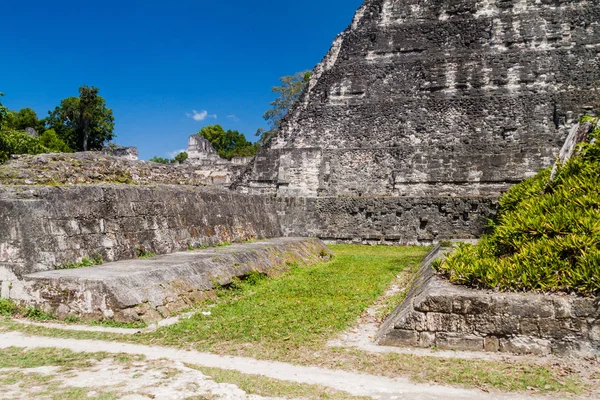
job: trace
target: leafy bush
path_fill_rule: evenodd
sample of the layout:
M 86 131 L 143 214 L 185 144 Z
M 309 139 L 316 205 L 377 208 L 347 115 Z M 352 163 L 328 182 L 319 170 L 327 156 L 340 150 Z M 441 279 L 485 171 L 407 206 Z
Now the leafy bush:
M 181 152 L 174 158 L 175 160 L 176 161 L 181 164 L 185 162 L 188 158 L 188 153 L 186 152 Z
M 8 160 L 11 155 L 29 154 L 33 155 L 45 153 L 59 153 L 72 152 L 68 145 L 63 142 L 53 130 L 47 130 L 39 137 L 34 137 L 23 132 L 10 129 L 0 130 L 0 164 Z
M 569 292 L 584 295 L 600 295 L 600 127 L 592 133 L 589 142 L 581 145 L 578 154 L 561 167 L 554 181 L 549 183 L 550 170 L 546 170 L 532 178 L 512 188 L 501 198 L 496 222 L 491 224 L 491 233 L 483 237 L 477 246 L 462 245 L 439 268 L 453 283 L 505 291 Z
M 51 152 L 50 150 L 41 144 L 39 138 L 30 136 L 23 132 L 22 132 L 7 129 L 0 131 L 0 163 L 5 162 L 12 154 L 32 154 L 32 155 Z
M 169 164 L 173 164 L 175 161 L 176 160 L 155 156 L 148 160 L 151 162 L 168 165 Z
M 13 300 L 0 298 L 0 316 L 12 316 L 16 314 L 19 310 L 19 307 L 12 301 Z

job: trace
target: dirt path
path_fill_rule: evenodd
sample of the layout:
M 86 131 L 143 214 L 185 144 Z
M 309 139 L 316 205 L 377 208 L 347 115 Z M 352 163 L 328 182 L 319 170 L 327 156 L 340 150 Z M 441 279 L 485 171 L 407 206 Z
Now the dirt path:
M 455 399 L 474 400 L 501 399 L 542 399 L 538 396 L 532 397 L 524 395 L 508 395 L 496 393 L 486 393 L 476 390 L 467 390 L 447 387 L 413 383 L 405 379 L 394 379 L 377 376 L 313 367 L 298 366 L 286 363 L 265 361 L 241 357 L 221 356 L 193 351 L 186 351 L 169 348 L 111 342 L 52 338 L 28 336 L 17 332 L 0 333 L 0 348 L 16 347 L 25 348 L 57 348 L 66 349 L 76 352 L 95 352 L 124 353 L 136 355 L 143 355 L 149 360 L 159 360 L 164 359 L 179 363 L 187 363 L 239 371 L 248 374 L 256 374 L 276 379 L 300 383 L 317 384 L 348 392 L 357 396 L 369 396 L 378 399 L 415 400 L 451 400 Z

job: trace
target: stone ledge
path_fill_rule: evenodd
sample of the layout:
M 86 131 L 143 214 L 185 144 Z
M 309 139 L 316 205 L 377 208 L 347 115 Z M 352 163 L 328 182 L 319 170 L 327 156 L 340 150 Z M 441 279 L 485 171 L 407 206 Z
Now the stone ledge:
M 151 322 L 165 318 L 178 311 L 191 306 L 203 297 L 205 291 L 230 283 L 233 277 L 242 277 L 253 271 L 269 274 L 287 269 L 289 264 L 298 262 L 305 264 L 315 262 L 330 254 L 326 246 L 318 239 L 293 238 L 279 238 L 250 244 L 241 244 L 182 253 L 175 253 L 152 258 L 121 261 L 94 267 L 68 270 L 57 270 L 35 273 L 24 277 L 25 291 L 28 296 L 27 303 L 35 305 L 62 318 L 73 316 L 89 319 L 112 319 L 122 322 L 144 321 Z
M 396 308 L 380 329 L 377 336 L 377 342 L 382 345 L 425 347 L 471 351 L 486 351 L 531 354 L 549 354 L 587 356 L 600 354 L 600 302 L 598 298 L 587 298 L 564 295 L 547 295 L 527 293 L 499 293 L 487 290 L 477 290 L 452 284 L 436 274 L 432 266 L 434 260 L 443 256 L 443 250 L 438 246 L 425 259 L 404 302 Z

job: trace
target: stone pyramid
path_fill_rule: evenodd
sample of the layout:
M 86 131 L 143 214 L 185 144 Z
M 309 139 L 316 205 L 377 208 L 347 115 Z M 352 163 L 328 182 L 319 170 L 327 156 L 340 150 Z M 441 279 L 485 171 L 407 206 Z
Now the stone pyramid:
M 347 29 L 336 38 L 330 51 L 318 66 L 300 102 L 290 113 L 268 147 L 261 152 L 237 186 L 244 192 L 308 197 L 411 196 L 483 196 L 496 197 L 509 186 L 551 165 L 570 128 L 600 97 L 600 1 L 594 0 L 366 0 Z

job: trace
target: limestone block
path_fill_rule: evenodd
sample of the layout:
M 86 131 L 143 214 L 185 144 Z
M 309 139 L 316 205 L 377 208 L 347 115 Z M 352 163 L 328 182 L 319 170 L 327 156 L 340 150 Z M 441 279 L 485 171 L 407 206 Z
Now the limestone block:
M 415 299 L 414 303 L 414 307 L 417 311 L 429 313 L 429 312 L 440 313 L 452 313 L 453 304 L 453 300 L 451 296 L 445 295 L 440 295 L 425 293 L 423 295 Z
M 419 342 L 419 333 L 415 331 L 398 329 L 393 329 L 380 344 L 383 345 L 408 346 L 418 346 Z
M 440 333 L 442 332 L 436 334 L 436 346 L 441 349 L 464 351 L 484 351 L 484 338 L 478 336 L 447 333 Z
M 427 314 L 427 330 L 431 332 L 463 332 L 468 333 L 473 332 L 473 325 L 469 324 L 465 321 L 465 317 L 461 315 L 452 314 L 434 313 L 432 312 Z
M 525 354 L 546 355 L 552 353 L 551 343 L 549 340 L 518 336 L 517 337 L 503 338 L 500 339 L 500 351 L 505 352 L 521 354 Z
M 517 317 L 508 315 L 503 316 L 499 316 L 483 314 L 479 314 L 474 317 L 475 330 L 482 334 L 500 336 L 516 334 L 519 328 L 519 320 Z
M 487 352 L 498 352 L 500 349 L 500 342 L 498 338 L 493 336 L 488 336 L 490 337 L 485 337 L 484 342 L 484 350 Z

